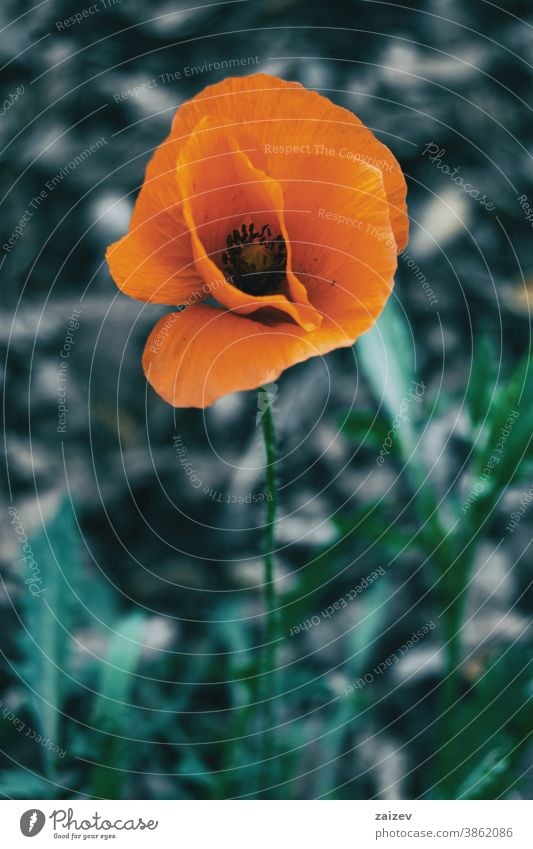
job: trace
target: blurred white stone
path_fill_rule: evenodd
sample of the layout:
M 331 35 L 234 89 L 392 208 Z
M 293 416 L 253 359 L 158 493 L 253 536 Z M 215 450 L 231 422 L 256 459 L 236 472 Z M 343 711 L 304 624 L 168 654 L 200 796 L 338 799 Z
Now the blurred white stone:
M 442 671 L 444 664 L 444 656 L 441 648 L 434 645 L 429 646 L 422 646 L 418 648 L 414 647 L 405 654 L 392 669 L 394 678 L 396 681 L 404 683 L 419 683 L 422 677 L 433 676 L 438 674 Z
M 98 229 L 104 231 L 109 239 L 121 236 L 127 231 L 131 217 L 132 209 L 133 204 L 131 198 L 124 198 L 114 193 L 108 192 L 102 192 L 93 203 L 92 217 Z
M 417 218 L 417 222 L 413 224 L 411 238 L 408 250 L 410 256 L 422 258 L 446 248 L 447 243 L 470 224 L 471 214 L 467 198 L 459 187 L 452 185 L 441 188 L 437 197 L 430 195 Z M 444 174 L 442 180 L 449 180 Z M 450 161 L 452 168 L 456 165 Z

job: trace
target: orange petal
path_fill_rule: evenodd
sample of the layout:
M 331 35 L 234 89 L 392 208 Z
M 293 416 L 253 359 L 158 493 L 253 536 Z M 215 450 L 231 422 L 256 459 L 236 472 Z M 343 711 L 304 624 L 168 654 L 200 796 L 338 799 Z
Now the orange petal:
M 344 172 L 338 173 L 337 164 L 332 160 L 328 161 L 329 172 L 320 157 L 308 155 L 306 176 L 298 176 L 282 181 L 288 209 L 286 216 L 287 227 L 293 248 L 294 267 L 307 288 L 311 302 L 318 310 L 334 315 L 345 328 L 350 326 L 351 316 L 359 310 L 369 310 L 377 316 L 383 307 L 392 287 L 397 263 L 397 247 L 391 227 L 388 202 L 384 188 L 382 174 L 377 168 L 358 162 L 356 170 L 350 170 L 351 184 L 343 184 Z M 306 215 L 298 212 L 304 205 L 308 208 Z M 321 173 L 322 179 L 316 177 Z
M 399 253 L 406 245 L 408 233 L 408 222 L 406 206 L 406 184 L 399 164 L 393 155 L 353 113 L 332 103 L 326 98 L 295 83 L 264 74 L 256 74 L 248 76 L 228 79 L 205 89 L 190 101 L 182 105 L 175 116 L 171 136 L 182 145 L 196 125 L 206 116 L 231 129 L 236 137 L 243 126 L 258 139 L 260 151 L 267 157 L 266 172 L 276 180 L 289 176 L 294 163 L 295 156 L 284 154 L 287 148 L 301 148 L 310 144 L 312 154 L 316 152 L 315 144 L 319 147 L 322 159 L 332 158 L 344 181 L 350 183 L 350 171 L 356 168 L 360 161 L 377 168 L 381 171 L 388 201 L 391 221 Z
M 147 169 L 145 179 L 136 202 L 128 234 L 108 248 L 106 256 L 113 279 L 122 291 L 130 296 L 144 301 L 171 304 L 183 304 L 192 299 L 197 300 L 202 291 L 203 280 L 198 274 L 194 266 L 190 236 L 182 214 L 182 205 L 176 178 L 176 164 L 179 145 L 174 141 L 169 139 L 160 145 Z
M 208 407 L 224 394 L 252 389 L 276 379 L 283 370 L 297 363 L 340 347 L 347 347 L 374 322 L 375 315 L 361 307 L 351 318 L 349 332 L 333 318 L 326 316 L 321 328 L 308 333 L 296 324 L 283 323 L 270 327 L 245 316 L 223 311 L 204 305 L 198 305 L 165 316 L 158 322 L 149 337 L 143 355 L 143 365 L 147 378 L 158 394 L 175 407 Z
M 243 150 L 227 130 L 211 126 L 208 119 L 204 119 L 191 135 L 178 160 L 178 179 L 184 199 L 183 214 L 191 235 L 196 270 L 209 285 L 214 296 L 220 303 L 238 313 L 249 314 L 261 309 L 274 308 L 290 316 L 305 329 L 310 330 L 320 325 L 321 315 L 310 305 L 305 287 L 292 271 L 292 250 L 284 219 L 284 201 L 282 188 L 262 170 L 253 166 L 247 153 L 257 152 L 253 146 Z M 284 239 L 287 251 L 287 257 L 284 293 L 254 296 L 240 290 L 225 278 L 221 258 L 226 248 L 226 238 L 234 230 L 240 231 L 242 223 L 248 224 L 253 221 L 257 222 L 257 229 L 266 224 L 274 235 L 279 233 Z M 247 145 L 256 145 L 255 139 L 250 138 Z

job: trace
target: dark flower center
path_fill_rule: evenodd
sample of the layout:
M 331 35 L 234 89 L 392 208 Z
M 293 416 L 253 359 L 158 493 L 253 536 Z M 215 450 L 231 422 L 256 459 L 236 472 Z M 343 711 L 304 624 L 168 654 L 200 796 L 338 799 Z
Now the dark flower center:
M 226 238 L 227 249 L 222 256 L 223 269 L 226 277 L 236 288 L 253 296 L 269 294 L 279 291 L 285 275 L 287 255 L 286 246 L 281 234 L 273 238 L 269 225 L 264 225 L 259 233 L 254 231 L 253 221 L 249 226 L 242 224 L 241 231 L 235 229 Z

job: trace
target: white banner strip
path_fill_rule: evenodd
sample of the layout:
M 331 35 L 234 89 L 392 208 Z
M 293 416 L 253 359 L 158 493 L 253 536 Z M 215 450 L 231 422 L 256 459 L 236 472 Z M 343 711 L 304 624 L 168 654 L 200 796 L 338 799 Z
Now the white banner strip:
M 531 831 L 532 804 L 524 801 L 427 801 L 405 802 L 349 801 L 94 801 L 50 802 L 40 801 L 3 801 L 0 808 L 1 845 L 9 849 L 20 846 L 47 847 L 64 845 L 67 840 L 82 845 L 128 847 L 199 847 L 203 849 L 283 849 L 293 847 L 348 847 L 367 849 L 371 846 L 420 848 L 431 847 L 508 847 L 512 849 L 531 849 L 533 842 Z

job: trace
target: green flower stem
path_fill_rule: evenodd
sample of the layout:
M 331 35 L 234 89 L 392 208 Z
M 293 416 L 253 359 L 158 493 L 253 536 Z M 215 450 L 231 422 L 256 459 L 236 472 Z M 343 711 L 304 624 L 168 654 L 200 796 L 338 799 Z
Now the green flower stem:
M 439 797 L 450 799 L 456 796 L 457 777 L 456 768 L 461 759 L 458 749 L 460 744 L 456 736 L 460 728 L 461 722 L 462 628 L 468 584 L 471 572 L 471 552 L 466 552 L 454 562 L 447 573 L 441 577 L 439 588 L 442 636 L 445 644 L 445 664 L 438 705 L 438 722 L 436 770 L 435 779 Z
M 455 737 L 457 730 L 461 686 L 462 626 L 467 588 L 471 573 L 475 544 L 467 538 L 458 544 L 453 534 L 448 533 L 441 520 L 438 503 L 425 473 L 417 458 L 415 441 L 411 438 L 404 447 L 402 458 L 416 496 L 417 510 L 424 529 L 421 534 L 425 549 L 429 553 L 436 567 L 439 578 L 436 590 L 437 602 L 440 611 L 440 626 L 445 649 L 445 667 L 438 705 L 439 717 L 436 739 L 438 753 L 435 765 L 435 782 L 441 796 L 453 799 L 456 781 L 454 770 L 457 763 Z
M 461 726 L 461 691 L 462 627 L 469 583 L 471 579 L 477 545 L 482 529 L 486 531 L 490 523 L 494 505 L 491 499 L 479 499 L 474 503 L 466 521 L 464 531 L 458 534 L 456 545 L 456 557 L 450 554 L 449 569 L 441 578 L 439 587 L 442 625 L 446 656 L 445 677 L 442 684 L 439 708 L 440 728 L 437 743 L 439 750 L 436 779 L 441 795 L 445 798 L 454 798 L 457 784 L 456 765 L 461 760 L 460 743 L 456 738 Z
M 258 392 L 263 393 L 263 402 L 260 406 L 262 413 L 261 419 L 265 449 L 266 520 L 264 546 L 264 585 L 266 616 L 265 641 L 262 681 L 262 688 L 264 704 L 263 757 L 265 776 L 265 782 L 270 784 L 274 782 L 276 762 L 275 755 L 276 691 L 276 651 L 278 636 L 277 606 L 274 565 L 275 526 L 278 502 L 276 482 L 276 446 L 272 402 L 267 390 L 262 386 Z

